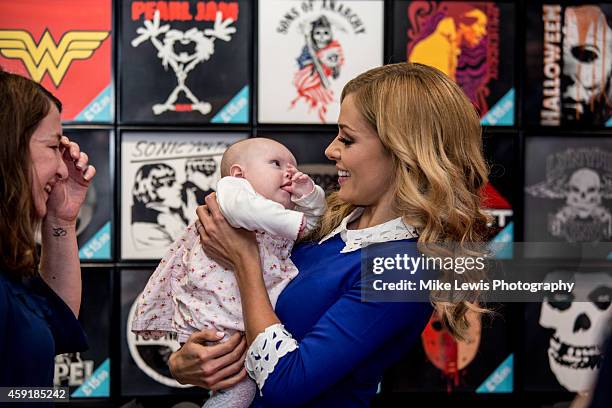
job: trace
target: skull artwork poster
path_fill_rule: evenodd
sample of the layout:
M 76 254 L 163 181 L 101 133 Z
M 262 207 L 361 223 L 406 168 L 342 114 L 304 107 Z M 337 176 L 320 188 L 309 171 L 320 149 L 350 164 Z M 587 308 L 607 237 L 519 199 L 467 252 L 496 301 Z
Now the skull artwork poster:
M 605 338 L 609 322 L 612 317 L 612 309 L 609 302 L 612 297 L 612 276 L 608 273 L 591 273 L 587 274 L 579 273 L 571 274 L 576 284 L 571 298 L 566 295 L 557 294 L 548 296 L 541 306 L 539 324 L 545 328 L 554 330 L 549 338 L 548 358 L 551 370 L 560 384 L 569 391 L 576 392 L 587 391 L 592 387 L 602 361 L 601 347 Z M 546 280 L 552 281 L 568 274 L 563 272 L 554 272 L 547 275 Z M 572 301 L 573 298 L 580 299 L 588 299 L 591 301 Z
M 563 149 L 551 146 L 552 140 L 536 138 L 531 140 L 527 152 L 528 157 L 536 157 L 545 152 L 545 169 L 542 175 L 542 165 L 535 163 L 530 164 L 527 169 L 526 203 L 525 222 L 526 230 L 525 241 L 547 241 L 556 240 L 569 243 L 589 243 L 610 241 L 612 237 L 612 209 L 610 203 L 612 196 L 612 154 L 606 149 L 595 147 L 600 142 L 593 139 L 582 139 L 585 143 L 574 143 L 564 139 L 565 143 L 583 147 L 570 147 Z M 542 234 L 544 228 L 548 234 Z M 593 147 L 588 147 L 591 140 Z

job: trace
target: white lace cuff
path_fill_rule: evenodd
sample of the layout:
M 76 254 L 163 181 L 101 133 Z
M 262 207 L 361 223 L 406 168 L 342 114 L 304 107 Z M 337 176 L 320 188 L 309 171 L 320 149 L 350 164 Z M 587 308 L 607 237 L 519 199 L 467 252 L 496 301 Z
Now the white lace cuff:
M 277 323 L 266 328 L 264 332 L 260 333 L 255 339 L 249 348 L 246 357 L 245 366 L 249 376 L 255 380 L 262 396 L 262 389 L 267 378 L 273 372 L 278 360 L 288 353 L 298 348 L 298 343 L 284 327 L 281 323 Z

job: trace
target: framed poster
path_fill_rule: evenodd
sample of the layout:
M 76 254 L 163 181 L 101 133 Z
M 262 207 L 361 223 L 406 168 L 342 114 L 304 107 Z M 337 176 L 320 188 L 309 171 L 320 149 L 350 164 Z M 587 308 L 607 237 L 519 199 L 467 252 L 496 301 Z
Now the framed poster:
M 154 269 L 149 270 L 124 270 L 120 271 L 121 303 L 121 396 L 182 395 L 202 395 L 202 403 L 208 394 L 203 388 L 179 384 L 171 375 L 167 363 L 170 354 L 178 349 L 180 345 L 174 336 L 169 335 L 165 338 L 145 340 L 131 332 L 131 324 L 136 308 L 136 301 L 147 282 Z
M 496 135 L 488 134 L 484 139 L 485 158 L 490 169 L 489 182 L 485 187 L 483 194 L 483 206 L 492 217 L 490 241 L 494 244 L 490 247 L 497 259 L 511 259 L 513 255 L 512 246 L 514 239 L 514 213 L 513 206 L 514 200 L 513 193 L 515 178 L 515 143 L 516 135 Z
M 547 2 L 528 2 L 527 7 L 527 52 L 526 79 L 529 86 L 525 87 L 525 119 L 527 124 L 544 126 L 607 127 L 612 126 L 612 3 L 571 4 L 545 1 Z
M 508 2 L 404 1 L 393 2 L 393 61 L 398 62 L 406 61 L 425 64 L 437 68 L 459 84 L 462 89 L 479 111 L 482 125 L 497 126 L 512 126 L 515 122 L 515 88 L 514 80 L 515 58 L 515 4 Z
M 320 186 L 328 193 L 339 189 L 338 178 L 338 170 L 335 166 L 335 163 L 327 158 L 324 153 L 326 148 L 336 136 L 336 132 L 319 132 L 315 133 L 299 132 L 266 132 L 260 137 L 267 137 L 276 140 L 286 146 L 295 156 L 300 170 L 310 176 L 316 184 Z
M 120 74 L 120 123 L 230 123 L 237 124 L 249 122 L 251 56 L 251 2 L 246 0 L 234 1 L 179 1 L 167 2 L 126 0 L 121 3 Z
M 87 268 L 82 270 L 82 298 L 79 316 L 79 320 L 87 336 L 89 347 L 87 351 L 81 352 L 60 354 L 55 357 L 54 386 L 69 387 L 70 398 L 110 398 L 111 365 L 110 342 L 111 335 L 110 328 L 112 303 L 111 282 L 112 269 L 103 268 Z
M 113 134 L 112 130 L 94 129 L 67 129 L 63 132 L 72 140 L 79 144 L 81 150 L 87 153 L 89 157 L 89 163 L 96 167 L 96 175 L 88 190 L 85 201 L 80 210 L 77 220 L 77 238 L 79 249 L 79 256 L 82 261 L 103 261 L 113 259 L 113 253 L 114 216 L 113 212 L 114 204 L 113 184 L 114 164 L 111 160 L 111 149 L 114 149 Z
M 85 3 L 77 0 L 55 0 L 42 2 L 35 0 L 13 1 L 3 2 L 0 17 L 0 64 L 4 69 L 30 78 L 39 83 L 61 100 L 63 105 L 62 119 L 68 122 L 113 122 L 114 96 L 112 81 L 112 0 L 92 0 Z
M 258 16 L 258 121 L 262 123 L 310 123 L 315 124 L 336 123 L 339 113 L 341 90 L 348 81 L 364 71 L 383 64 L 383 2 L 378 0 L 345 0 L 332 2 L 320 0 L 299 1 L 289 0 L 259 0 Z
M 528 256 L 556 257 L 563 258 L 573 254 L 566 249 L 573 247 L 580 249 L 582 243 L 609 243 L 612 239 L 612 140 L 608 137 L 597 138 L 576 135 L 571 137 L 530 137 L 526 139 L 525 155 L 524 236 L 526 242 L 555 242 L 564 244 L 566 250 L 562 252 L 551 247 L 550 254 L 541 248 Z M 601 259 L 609 258 L 610 244 L 594 246 L 592 256 Z
M 455 341 L 434 315 L 423 332 L 419 343 L 413 347 L 406 357 L 387 371 L 382 383 L 382 392 L 449 392 L 504 393 L 513 392 L 514 364 L 514 354 L 507 340 L 507 331 L 503 318 L 481 318 L 472 313 L 467 317 L 470 322 L 469 341 Z
M 183 233 L 185 227 L 196 219 L 195 210 L 198 205 L 202 204 L 206 195 L 213 191 L 220 176 L 220 165 L 223 152 L 233 142 L 248 137 L 247 133 L 143 132 L 132 132 L 124 131 L 121 135 L 121 259 L 160 259 L 168 246 Z
M 574 269 L 561 266 L 550 268 L 543 279 L 554 280 L 559 278 L 570 279 L 576 284 L 572 296 L 556 294 L 547 296 L 542 303 L 526 303 L 525 308 L 524 356 L 529 363 L 529 369 L 524 371 L 524 385 L 526 391 L 583 392 L 591 390 L 598 373 L 603 359 L 602 349 L 603 343 L 610 334 L 612 311 L 610 300 L 612 296 L 612 275 L 609 268 Z

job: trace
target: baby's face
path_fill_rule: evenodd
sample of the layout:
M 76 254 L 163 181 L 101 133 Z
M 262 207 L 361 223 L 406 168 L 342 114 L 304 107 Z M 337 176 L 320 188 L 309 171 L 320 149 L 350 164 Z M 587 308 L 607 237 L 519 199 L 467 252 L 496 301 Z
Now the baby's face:
M 285 190 L 291 183 L 291 172 L 287 170 L 289 166 L 297 167 L 296 160 L 292 153 L 285 147 L 277 143 L 267 141 L 250 152 L 248 161 L 245 167 L 245 177 L 253 187 L 255 191 L 264 197 L 279 203 L 288 209 L 292 209 L 294 206 L 290 198 L 290 193 Z

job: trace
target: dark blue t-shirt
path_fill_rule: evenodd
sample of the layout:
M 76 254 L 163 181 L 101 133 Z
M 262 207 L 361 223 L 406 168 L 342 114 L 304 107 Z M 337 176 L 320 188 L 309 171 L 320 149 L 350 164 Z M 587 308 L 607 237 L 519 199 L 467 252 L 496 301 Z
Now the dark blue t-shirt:
M 54 356 L 61 353 L 82 351 L 87 349 L 87 341 L 81 326 L 74 314 L 61 298 L 39 276 L 21 282 L 0 272 L 0 386 L 9 387 L 53 387 L 54 365 Z

